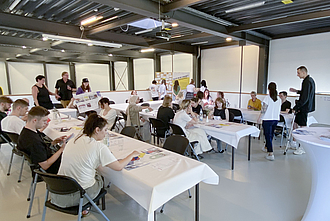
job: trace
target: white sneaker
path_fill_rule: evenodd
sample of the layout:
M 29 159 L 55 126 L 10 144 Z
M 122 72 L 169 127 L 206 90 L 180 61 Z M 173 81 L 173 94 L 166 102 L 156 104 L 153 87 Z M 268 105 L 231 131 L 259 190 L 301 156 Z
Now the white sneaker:
M 264 147 L 263 146 L 262 151 L 267 153 L 267 149 L 268 148 Z
M 291 141 L 290 143 L 290 147 L 289 148 L 293 150 L 297 150 L 298 145 L 296 141 Z
M 306 153 L 302 147 L 300 147 L 295 151 L 294 150 L 293 154 L 298 155 L 300 155 Z
M 268 153 L 265 157 L 266 159 L 270 161 L 274 161 L 274 155 L 268 155 Z

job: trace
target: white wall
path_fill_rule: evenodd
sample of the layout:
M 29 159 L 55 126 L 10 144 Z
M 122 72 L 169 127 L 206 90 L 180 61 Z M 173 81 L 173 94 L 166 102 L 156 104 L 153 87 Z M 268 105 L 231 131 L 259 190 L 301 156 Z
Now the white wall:
M 115 76 L 115 86 L 116 90 L 128 90 L 128 84 L 127 67 L 127 62 L 114 62 Z M 121 82 L 120 80 L 121 78 Z
M 110 90 L 109 73 L 109 66 L 106 64 L 101 64 L 77 63 L 75 64 L 76 72 L 76 84 L 77 89 L 81 84 L 83 78 L 87 78 L 89 79 L 89 83 L 93 91 L 106 91 Z
M 284 90 L 288 91 L 289 87 L 293 87 L 299 89 L 301 88 L 301 80 L 296 75 L 296 68 L 302 65 L 306 66 L 309 71 L 309 73 L 314 79 L 316 83 L 316 92 L 330 92 L 329 82 L 330 76 L 329 62 L 330 40 L 330 33 L 324 33 L 318 34 L 275 40 L 271 40 L 270 44 L 269 73 L 268 82 L 275 81 L 278 85 L 279 91 Z
M 62 78 L 62 72 L 66 71 L 67 72 L 69 73 L 69 65 L 57 64 L 46 64 L 47 77 L 48 87 L 51 92 L 55 92 L 55 85 L 57 80 L 61 78 Z
M 172 55 L 164 55 L 160 57 L 161 61 L 161 72 L 171 72 L 173 71 L 172 66 Z
M 226 47 L 202 50 L 201 55 L 201 79 L 205 79 L 210 90 L 219 90 L 233 92 L 239 92 L 240 75 L 241 53 L 241 47 L 237 46 L 230 47 Z M 244 46 L 243 53 L 243 81 L 242 92 L 249 92 L 257 89 L 257 81 L 258 63 L 259 47 L 251 45 L 249 46 Z
M 5 64 L 4 62 L 0 62 L 0 85 L 2 88 L 5 95 L 9 94 L 8 93 L 7 77 L 6 75 Z
M 182 53 L 178 53 L 173 55 L 167 55 L 161 56 L 161 72 L 189 72 L 190 74 L 190 78 L 192 78 L 193 74 L 193 56 L 190 54 Z M 173 66 L 172 63 L 172 58 L 173 60 Z
M 43 66 L 42 64 L 38 63 L 27 63 L 13 62 L 9 62 L 8 65 L 9 69 L 9 73 L 11 86 L 12 94 L 30 94 L 32 86 L 36 83 L 35 78 L 38 75 L 44 75 Z
M 147 59 L 144 58 L 140 59 L 135 59 L 133 60 L 134 70 L 134 88 L 137 90 L 144 90 L 148 88 L 154 78 L 154 60 L 152 59 Z

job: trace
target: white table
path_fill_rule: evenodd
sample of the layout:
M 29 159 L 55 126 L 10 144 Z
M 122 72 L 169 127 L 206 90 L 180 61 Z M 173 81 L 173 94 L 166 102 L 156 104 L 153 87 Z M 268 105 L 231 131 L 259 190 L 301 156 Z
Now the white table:
M 125 169 L 121 171 L 115 171 L 108 168 L 99 168 L 99 170 L 104 177 L 106 182 L 111 182 L 131 197 L 148 211 L 148 221 L 154 221 L 154 211 L 160 207 L 169 200 L 194 186 L 196 187 L 196 197 L 195 212 L 196 220 L 199 220 L 199 183 L 202 182 L 210 184 L 217 185 L 219 181 L 218 175 L 207 165 L 198 161 L 161 149 L 169 155 L 154 160 L 148 165 L 138 168 L 129 171 Z M 76 126 L 84 123 L 75 119 L 70 120 L 61 120 L 63 122 L 51 121 L 44 133 L 53 139 L 62 135 L 68 135 L 72 133 L 78 134 L 81 130 Z M 153 145 L 130 138 L 125 136 L 122 150 L 118 145 L 110 145 L 111 150 L 118 160 L 125 157 L 134 150 L 139 151 L 154 147 Z M 164 160 L 175 159 L 173 165 L 161 171 L 152 167 L 152 165 L 164 163 Z M 60 127 L 73 128 L 67 132 L 59 132 Z M 119 136 L 123 136 L 113 132 L 109 132 Z
M 229 122 L 222 120 L 210 120 L 207 124 L 204 118 L 203 120 L 204 121 L 194 125 L 204 130 L 207 134 L 224 142 L 232 146 L 232 171 L 234 168 L 234 149 L 237 149 L 239 141 L 242 137 L 249 136 L 248 149 L 248 160 L 250 160 L 251 140 L 251 136 L 255 137 L 259 137 L 260 130 L 257 127 L 248 125 Z
M 310 196 L 308 204 L 304 215 L 302 220 L 309 221 L 316 221 L 314 220 L 322 221 L 326 221 L 330 220 L 330 190 L 329 186 L 330 180 L 330 142 L 321 140 L 319 135 L 325 135 L 330 136 L 330 128 L 318 127 L 311 127 L 309 128 L 303 128 L 297 129 L 302 131 L 306 131 L 314 134 L 306 135 L 300 135 L 295 133 L 297 130 L 293 131 L 293 136 L 302 146 L 305 150 L 310 159 L 312 175 L 312 183 Z
M 75 108 L 58 108 L 57 110 L 62 114 L 66 115 L 70 115 L 71 117 L 76 118 L 78 115 L 78 110 Z

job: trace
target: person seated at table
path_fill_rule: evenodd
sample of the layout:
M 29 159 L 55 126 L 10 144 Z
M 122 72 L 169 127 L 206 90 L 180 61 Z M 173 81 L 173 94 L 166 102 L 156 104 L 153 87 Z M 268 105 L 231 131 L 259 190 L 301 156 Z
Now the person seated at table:
M 279 97 L 281 100 L 281 112 L 289 113 L 292 112 L 291 107 L 291 102 L 287 100 L 287 93 L 286 91 L 282 91 L 279 93 Z
M 109 105 L 110 105 L 110 100 L 107 98 L 101 98 L 98 103 L 100 108 L 102 109 L 99 114 L 102 117 L 107 120 L 108 124 L 108 129 L 112 129 L 111 128 L 115 122 L 116 117 L 117 115 L 116 110 L 112 109 Z
M 8 132 L 15 133 L 19 135 L 24 127 L 26 123 L 25 121 L 20 118 L 21 117 L 25 116 L 28 110 L 28 108 L 29 104 L 24 100 L 22 99 L 18 99 L 13 103 L 12 107 L 12 111 L 10 115 L 6 117 L 2 120 L 1 125 L 2 131 Z
M 138 96 L 134 95 L 130 98 L 129 103 L 129 104 L 126 110 L 127 118 L 126 126 L 136 126 L 138 129 L 139 133 L 144 141 L 149 141 L 150 139 L 150 137 L 149 122 L 144 119 L 141 116 L 140 118 L 139 112 L 143 110 L 143 109 L 147 109 L 150 111 L 154 110 L 153 109 L 147 106 L 140 106 L 136 105 L 138 104 L 140 100 Z
M 252 91 L 251 94 L 251 98 L 248 102 L 247 108 L 250 109 L 260 111 L 261 109 L 261 99 L 260 101 L 257 97 L 257 93 L 254 91 Z
M 183 99 L 184 101 L 184 92 L 182 91 L 180 91 L 176 97 L 175 102 L 176 103 L 180 105 L 180 104 L 182 101 Z
M 191 101 L 189 100 L 183 100 L 181 104 L 180 105 L 180 111 L 177 112 L 174 117 L 173 122 L 175 124 L 181 127 L 190 142 L 194 141 L 198 141 L 198 143 L 194 148 L 195 152 L 199 155 L 205 152 L 212 150 L 212 147 L 209 142 L 206 134 L 205 131 L 199 128 L 193 128 L 194 124 L 198 122 L 198 118 L 194 115 L 193 114 L 191 118 L 188 114 L 192 114 Z
M 0 99 L 0 125 L 1 125 L 2 124 L 2 120 L 7 117 L 7 113 L 5 112 L 9 111 L 10 107 L 13 102 L 11 98 L 5 96 L 1 96 Z M 10 138 L 3 134 L 0 126 L 0 130 L 1 135 L 7 140 L 10 141 Z M 0 138 L 0 144 L 2 143 L 6 143 L 6 142 L 1 136 Z
M 138 91 L 134 90 L 132 91 L 131 92 L 130 97 L 134 96 L 138 96 L 137 92 Z M 142 97 L 139 101 L 139 103 L 143 103 L 143 99 Z M 127 98 L 126 103 L 129 103 L 129 99 L 128 100 Z
M 226 107 L 229 107 L 230 105 L 229 101 L 225 99 L 224 92 L 220 91 L 218 91 L 217 94 L 217 99 L 219 97 L 223 99 L 223 100 L 226 104 Z
M 60 165 L 61 159 L 61 155 L 65 147 L 65 142 L 66 136 L 62 136 L 50 142 L 46 139 L 46 135 L 38 130 L 47 127 L 48 116 L 50 112 L 45 108 L 40 106 L 32 107 L 28 114 L 28 118 L 27 122 L 25 126 L 22 130 L 19 137 L 18 144 L 18 149 L 24 152 L 29 155 L 31 160 L 33 164 L 38 165 L 47 172 L 50 173 L 57 174 Z M 63 143 L 60 145 L 55 145 L 59 143 Z M 32 171 L 35 167 L 31 167 Z
M 98 195 L 103 185 L 103 181 L 101 175 L 97 173 L 96 169 L 100 166 L 104 167 L 108 167 L 116 171 L 120 171 L 130 162 L 132 158 L 138 156 L 140 152 L 134 151 L 123 159 L 117 160 L 108 147 L 100 141 L 104 139 L 107 132 L 107 120 L 95 114 L 91 114 L 87 119 L 83 129 L 82 134 L 69 141 L 62 155 L 62 160 L 58 174 L 68 176 L 74 179 L 79 183 L 89 196 L 93 199 Z M 79 191 L 71 194 L 63 195 L 51 194 L 51 202 L 56 205 L 63 208 L 79 205 L 80 193 Z M 87 214 L 89 210 L 83 211 L 83 215 Z M 84 197 L 84 205 L 88 202 Z
M 166 128 L 169 129 L 169 125 L 168 124 L 174 117 L 174 112 L 172 108 L 171 107 L 172 98 L 168 95 L 167 94 L 164 98 L 162 106 L 159 107 L 157 114 L 157 119 L 158 119 L 162 120 L 165 124 Z M 164 136 L 165 134 L 165 130 L 157 130 L 157 133 L 159 133 L 159 135 Z
M 200 105 L 200 99 L 196 97 L 194 98 L 193 98 L 189 101 L 191 101 L 192 115 L 196 116 L 196 117 L 201 113 L 199 112 L 203 110 L 202 105 Z
M 203 106 L 209 105 L 213 105 L 213 101 L 212 98 L 209 93 L 209 90 L 205 88 L 202 101 L 203 101 Z
M 77 90 L 76 95 L 82 94 L 87 92 L 91 92 L 91 87 L 90 87 L 88 78 L 83 78 L 82 80 L 82 84 Z

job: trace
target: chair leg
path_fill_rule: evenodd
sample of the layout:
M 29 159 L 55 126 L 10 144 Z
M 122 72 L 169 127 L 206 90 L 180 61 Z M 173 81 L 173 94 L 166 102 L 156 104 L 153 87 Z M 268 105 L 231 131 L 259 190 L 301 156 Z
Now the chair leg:
M 226 152 L 227 150 L 228 144 L 226 144 L 225 149 Z
M 8 177 L 10 174 L 10 172 L 12 164 L 14 153 L 12 150 L 10 161 L 8 170 L 7 175 Z
M 102 200 L 102 210 L 105 210 L 106 209 L 105 204 L 105 196 L 103 196 L 101 200 Z
M 105 220 L 110 221 L 101 210 L 93 201 L 86 193 L 84 195 L 89 201 L 96 210 L 102 215 Z
M 283 139 L 284 132 L 284 128 L 282 128 L 281 138 L 281 142 L 280 147 L 282 147 Z
M 34 199 L 34 197 L 37 181 L 38 175 L 36 172 L 33 184 L 31 193 L 30 198 L 31 196 L 30 203 L 28 211 L 27 218 L 31 218 L 30 217 L 31 212 Z
M 189 188 L 188 191 L 189 198 L 192 198 L 192 196 Z
M 80 198 L 78 213 L 78 221 L 81 221 L 82 213 L 83 199 L 83 197 Z
M 23 155 L 22 160 L 21 166 L 20 173 L 19 177 L 18 182 L 21 182 L 21 178 L 24 165 L 25 158 Z
M 32 179 L 30 186 L 29 192 L 28 196 L 27 201 L 30 201 L 32 189 L 33 187 L 34 179 Z
M 45 219 L 46 211 L 46 203 L 48 199 L 49 191 L 50 190 L 46 189 L 46 193 L 44 205 L 42 217 L 42 221 L 46 220 Z
M 161 208 L 160 213 L 163 213 L 165 205 L 164 203 Z
M 189 145 L 191 149 L 191 150 L 195 156 L 198 161 L 200 161 L 200 160 L 193 147 L 190 143 Z

